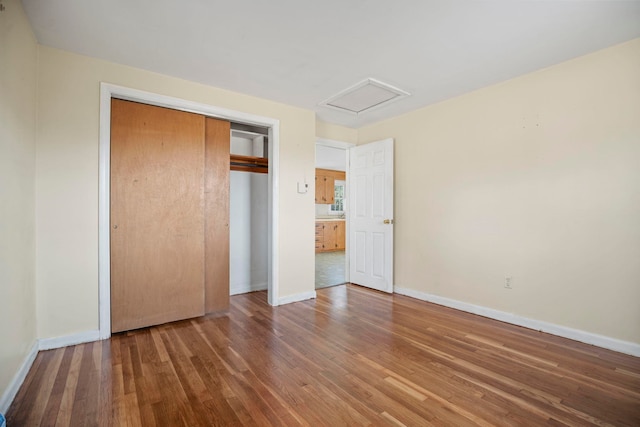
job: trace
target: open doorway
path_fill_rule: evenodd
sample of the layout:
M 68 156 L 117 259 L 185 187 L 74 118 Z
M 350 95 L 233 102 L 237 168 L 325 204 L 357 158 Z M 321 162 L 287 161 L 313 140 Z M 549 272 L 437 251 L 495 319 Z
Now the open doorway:
M 319 139 L 316 144 L 316 189 L 315 200 L 316 206 L 315 237 L 316 241 L 315 250 L 315 288 L 319 289 L 343 284 L 348 282 L 349 262 L 347 254 L 348 241 L 348 208 L 349 204 L 346 172 L 348 164 L 348 150 L 353 144 L 337 141 Z

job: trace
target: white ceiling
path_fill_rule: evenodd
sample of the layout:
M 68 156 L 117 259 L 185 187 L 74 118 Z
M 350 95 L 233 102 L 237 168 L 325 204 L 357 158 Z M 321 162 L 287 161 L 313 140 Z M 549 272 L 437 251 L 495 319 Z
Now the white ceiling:
M 244 0 L 226 1 L 204 0 L 22 0 L 23 4 L 37 38 L 41 44 L 314 110 L 321 120 L 356 128 L 554 64 L 640 36 L 640 1 L 598 1 L 362 0 Z M 318 103 L 366 78 L 374 78 L 409 92 L 411 96 L 385 107 L 358 116 L 322 107 Z

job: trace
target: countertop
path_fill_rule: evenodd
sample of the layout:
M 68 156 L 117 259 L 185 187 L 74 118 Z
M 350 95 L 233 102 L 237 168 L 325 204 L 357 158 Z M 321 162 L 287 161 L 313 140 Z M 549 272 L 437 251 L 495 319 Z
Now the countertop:
M 316 220 L 316 222 L 321 222 L 338 221 L 345 221 L 345 218 L 338 218 L 334 217 L 326 218 L 318 217 L 314 220 Z

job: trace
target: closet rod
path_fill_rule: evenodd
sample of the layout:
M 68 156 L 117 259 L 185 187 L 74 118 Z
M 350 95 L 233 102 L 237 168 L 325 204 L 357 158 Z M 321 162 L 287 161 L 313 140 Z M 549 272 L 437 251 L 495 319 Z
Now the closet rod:
M 264 174 L 268 173 L 268 165 L 255 165 L 243 163 L 232 162 L 230 165 L 230 170 L 233 171 L 249 172 L 260 173 L 264 173 Z
M 268 169 L 268 165 L 256 164 L 247 163 L 241 162 L 230 162 L 230 165 L 233 166 L 239 166 L 257 168 L 264 168 Z
M 231 170 L 238 171 L 244 171 L 262 173 L 268 173 L 268 158 L 251 156 L 246 156 L 234 154 L 230 154 L 230 166 Z

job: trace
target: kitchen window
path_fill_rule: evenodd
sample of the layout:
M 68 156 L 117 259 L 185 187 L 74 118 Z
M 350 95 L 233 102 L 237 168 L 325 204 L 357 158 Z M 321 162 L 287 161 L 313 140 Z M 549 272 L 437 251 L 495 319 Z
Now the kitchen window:
M 344 214 L 345 192 L 346 182 L 342 180 L 336 180 L 334 186 L 334 197 L 335 195 L 334 204 L 330 205 L 330 210 L 329 210 L 331 214 L 340 215 Z

